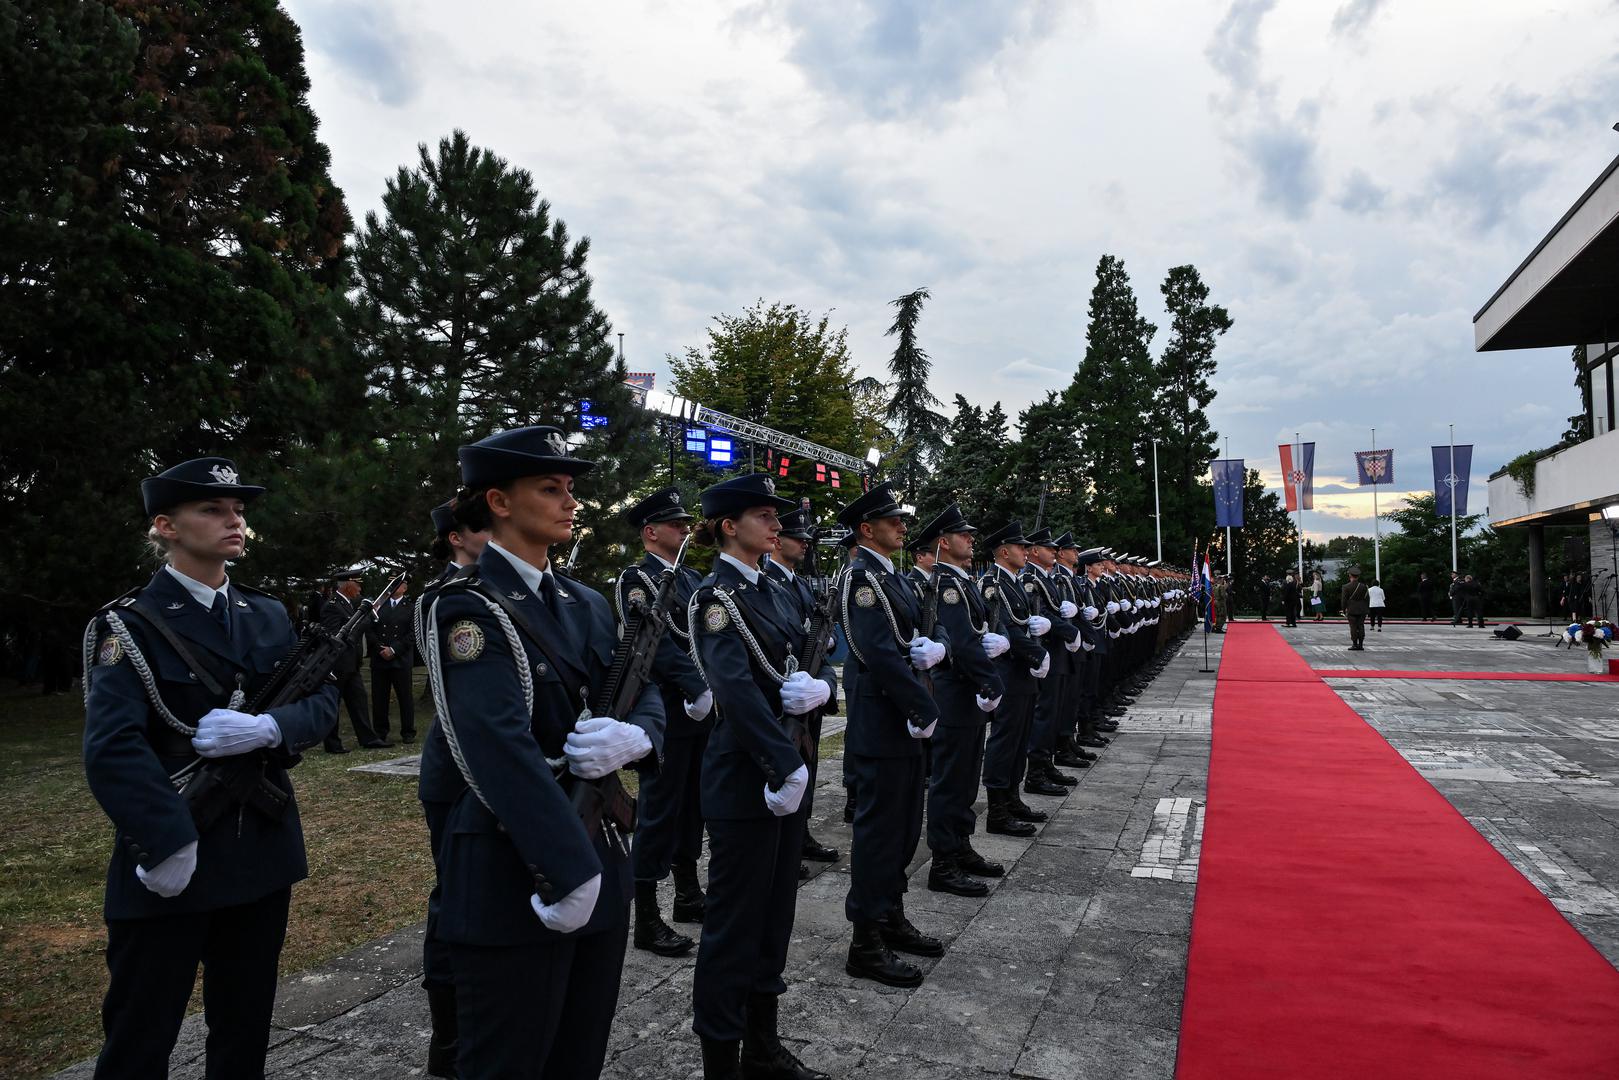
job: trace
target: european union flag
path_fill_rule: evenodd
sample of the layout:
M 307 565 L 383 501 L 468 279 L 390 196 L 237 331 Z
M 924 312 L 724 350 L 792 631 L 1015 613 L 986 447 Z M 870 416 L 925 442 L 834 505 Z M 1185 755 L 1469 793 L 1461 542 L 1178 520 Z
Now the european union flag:
M 1212 463 L 1214 492 L 1216 505 L 1216 527 L 1242 527 L 1244 514 L 1244 488 L 1245 474 L 1244 459 L 1219 459 Z

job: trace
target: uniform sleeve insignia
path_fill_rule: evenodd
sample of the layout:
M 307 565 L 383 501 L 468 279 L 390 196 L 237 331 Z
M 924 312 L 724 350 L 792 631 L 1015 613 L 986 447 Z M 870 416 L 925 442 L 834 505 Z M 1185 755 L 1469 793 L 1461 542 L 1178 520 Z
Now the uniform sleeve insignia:
M 731 625 L 730 615 L 723 604 L 716 602 L 708 605 L 703 612 L 703 626 L 710 632 L 717 632 L 725 629 Z
M 941 600 L 947 604 L 956 604 L 960 602 L 961 597 L 959 591 L 953 588 L 944 588 L 941 593 Z
M 96 662 L 101 665 L 112 665 L 118 663 L 124 655 L 124 648 L 121 642 L 117 637 L 109 635 L 100 645 L 97 652 Z
M 877 599 L 874 589 L 870 586 L 863 585 L 856 588 L 852 598 L 856 605 L 863 608 L 869 608 L 875 606 Z
M 997 596 L 995 585 L 986 585 L 981 592 L 986 601 L 993 601 Z
M 483 652 L 486 640 L 483 630 L 472 620 L 462 620 L 451 626 L 447 636 L 448 651 L 452 660 L 459 661 L 469 661 L 477 658 Z
M 629 590 L 627 594 L 627 599 L 630 604 L 640 604 L 646 602 L 647 598 L 646 590 L 636 587 Z
M 1037 587 L 1035 582 L 1031 580 L 1024 582 L 1024 590 L 1026 593 L 1033 594 L 1036 590 Z

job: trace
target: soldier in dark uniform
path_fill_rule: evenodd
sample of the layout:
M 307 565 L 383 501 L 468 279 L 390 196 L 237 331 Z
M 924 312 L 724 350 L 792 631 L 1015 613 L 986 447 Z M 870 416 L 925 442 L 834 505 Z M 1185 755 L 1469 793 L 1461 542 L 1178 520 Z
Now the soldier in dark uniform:
M 856 803 L 846 915 L 854 929 L 846 967 L 849 974 L 904 988 L 921 984 L 920 969 L 893 956 L 895 951 L 925 956 L 943 955 L 943 942 L 923 934 L 906 918 L 903 907 L 907 866 L 919 842 L 923 817 L 924 759 L 921 741 L 933 736 L 939 710 L 919 674 L 946 660 L 946 646 L 923 632 L 922 612 L 913 587 L 895 570 L 891 558 L 902 548 L 908 529 L 892 486 L 883 482 L 842 509 L 837 519 L 858 537 L 841 600 L 842 623 L 850 651 L 845 671 L 848 724 L 845 745 L 846 762 L 855 779 Z
M 372 714 L 375 732 L 384 740 L 390 732 L 390 696 L 398 699 L 400 713 L 400 729 L 402 741 L 407 744 L 415 742 L 416 733 L 412 675 L 415 657 L 414 638 L 415 606 L 408 600 L 408 580 L 401 580 L 394 595 L 380 605 L 375 619 L 367 633 L 372 685 Z
M 1035 823 L 1046 821 L 1047 815 L 1024 804 L 1017 789 L 1036 701 L 1038 680 L 1046 675 L 1051 660 L 1039 639 L 1051 628 L 1046 619 L 1030 611 L 1018 574 L 1026 564 L 1028 547 L 1020 522 L 1014 521 L 990 534 L 983 543 L 995 562 L 980 580 L 980 591 L 997 627 L 1010 641 L 1010 649 L 995 660 L 1006 693 L 992 720 L 984 754 L 983 779 L 988 807 L 986 830 L 991 833 L 1032 837 Z
M 656 686 L 648 685 L 625 718 L 585 716 L 580 705 L 606 684 L 618 639 L 610 605 L 602 595 L 553 569 L 548 549 L 569 539 L 574 523 L 573 479 L 594 463 L 571 456 L 564 434 L 554 427 L 536 426 L 503 432 L 459 449 L 463 485 L 488 506 L 493 532 L 476 565 L 440 586 L 426 618 L 426 648 L 437 716 L 462 783 L 449 814 L 440 851 L 441 904 L 437 935 L 450 946 L 459 1030 L 457 1070 L 460 1077 L 595 1077 L 601 1069 L 616 1003 L 627 938 L 632 881 L 625 838 L 608 818 L 575 809 L 570 797 L 582 781 L 606 781 L 620 768 L 634 764 L 645 775 L 658 768 L 664 713 Z
M 1082 647 L 1078 629 L 1070 620 L 1079 610 L 1067 593 L 1063 579 L 1054 572 L 1059 547 L 1049 528 L 1041 528 L 1029 536 L 1029 558 L 1019 578 L 1031 612 L 1044 617 L 1050 624 L 1050 630 L 1041 640 L 1049 656 L 1049 672 L 1038 684 L 1035 711 L 1027 745 L 1023 792 L 1046 796 L 1066 796 L 1068 787 L 1077 783 L 1076 777 L 1059 772 L 1052 763 L 1057 736 L 1070 702 L 1070 678 L 1076 669 L 1072 658 Z
M 280 601 L 229 581 L 226 563 L 244 554 L 244 506 L 265 489 L 240 483 L 234 464 L 226 458 L 202 458 L 176 466 L 141 484 L 151 542 L 165 563 L 147 585 L 102 610 L 86 629 L 84 764 L 89 787 L 117 830 L 104 896 L 110 981 L 103 1007 L 104 1042 L 96 1077 L 164 1077 L 200 965 L 204 971 L 207 1076 L 251 1079 L 263 1076 L 279 956 L 285 936 L 291 885 L 308 874 L 300 822 L 286 771 L 335 724 L 336 688 L 255 716 L 238 711 L 295 646 L 293 628 Z M 200 833 L 173 779 L 212 760 L 261 752 L 264 781 L 286 795 L 285 809 L 275 818 L 255 803 L 226 812 Z
M 856 803 L 856 780 L 848 754 L 844 754 L 842 768 L 842 781 L 845 791 L 845 803 L 842 818 L 846 824 L 851 824 L 855 821 Z M 834 588 L 840 598 L 849 570 L 849 563 L 860 538 L 859 533 L 851 530 L 838 539 L 838 543 L 845 551 L 845 564 L 839 569 Z M 843 633 L 840 626 L 838 633 Z
M 367 749 L 386 748 L 393 745 L 379 736 L 371 725 L 366 692 L 359 665 L 359 647 L 358 643 L 347 650 L 333 673 L 341 698 L 360 746 Z M 333 575 L 334 593 L 321 608 L 321 626 L 329 632 L 334 632 L 342 627 L 357 610 L 363 573 L 361 568 L 350 568 Z M 342 743 L 338 724 L 335 719 L 331 729 L 324 738 L 324 750 L 333 753 L 347 752 Z
M 420 768 L 418 796 L 423 806 L 435 868 L 435 883 L 429 895 L 424 944 L 424 988 L 428 997 L 432 1029 L 425 1072 L 428 1076 L 454 1078 L 459 1039 L 450 946 L 438 936 L 442 890 L 442 846 L 450 811 L 464 784 L 451 759 L 445 734 L 435 719 L 427 731 Z M 439 575 L 425 585 L 416 605 L 416 647 L 426 657 L 427 629 L 423 622 L 440 587 L 455 575 L 476 564 L 490 536 L 491 523 L 487 503 L 478 493 L 467 492 L 431 510 L 436 535 L 432 554 L 447 561 Z
M 806 630 L 817 606 L 817 597 L 809 584 L 798 574 L 814 539 L 807 509 L 801 507 L 781 516 L 781 530 L 777 538 L 777 545 L 764 562 L 764 571 L 792 597 L 797 612 Z M 837 711 L 836 679 L 829 664 L 822 672 L 834 689 L 828 704 L 804 717 L 811 741 L 810 782 L 804 798 L 805 828 L 801 854 L 803 859 L 819 862 L 835 862 L 839 857 L 838 851 L 815 840 L 808 831 L 808 821 L 813 812 L 813 802 L 818 770 L 818 748 L 824 715 Z M 809 876 L 805 870 L 800 877 Z
M 1083 769 L 1089 767 L 1096 756 L 1078 746 L 1076 739 L 1085 728 L 1091 704 L 1092 682 L 1096 666 L 1095 652 L 1098 630 L 1097 609 L 1091 601 L 1089 588 L 1080 569 L 1080 547 L 1069 532 L 1064 532 L 1057 540 L 1057 563 L 1052 572 L 1061 582 L 1065 595 L 1077 608 L 1072 620 L 1079 632 L 1078 650 L 1071 654 L 1072 669 L 1068 682 L 1068 700 L 1060 717 L 1061 725 L 1057 733 L 1053 763 L 1059 766 Z
M 833 691 L 829 682 L 795 669 L 805 638 L 794 598 L 755 567 L 775 547 L 780 515 L 795 504 L 776 497 L 770 476 L 748 473 L 704 490 L 697 541 L 718 548 L 713 571 L 694 594 L 689 610 L 696 659 L 715 694 L 716 718 L 703 763 L 703 810 L 710 832 L 710 891 L 693 984 L 693 1029 L 702 1041 L 705 1080 L 732 1080 L 744 1075 L 800 1080 L 825 1080 L 781 1045 L 777 1031 L 778 1003 L 793 922 L 805 812 L 801 804 L 810 782 L 808 735 L 801 720 L 826 703 Z
M 920 530 L 912 543 L 936 559 L 933 572 L 938 593 L 938 620 L 953 645 L 949 664 L 936 669 L 932 687 L 941 720 L 930 743 L 931 763 L 927 802 L 926 838 L 932 857 L 927 888 L 965 896 L 983 896 L 989 886 L 969 875 L 999 877 L 1005 869 L 979 855 L 970 845 L 977 818 L 973 810 L 981 775 L 987 720 L 1000 703 L 1004 688 L 992 660 L 1011 646 L 1004 636 L 991 632 L 989 614 L 969 571 L 975 530 L 953 503 Z
M 660 690 L 665 716 L 664 753 L 661 767 L 639 790 L 637 826 L 631 858 L 635 883 L 633 945 L 661 956 L 681 956 L 696 943 L 664 922 L 658 908 L 657 883 L 675 872 L 674 916 L 677 921 L 702 923 L 705 901 L 696 871 L 702 848 L 703 820 L 699 803 L 702 759 L 709 733 L 713 696 L 690 656 L 686 609 L 702 575 L 687 566 L 674 567 L 691 529 L 692 516 L 682 506 L 678 489 L 670 486 L 651 494 L 622 513 L 625 520 L 639 531 L 645 557 L 620 573 L 613 595 L 622 622 L 633 605 L 652 603 L 665 570 L 675 571 L 675 603 L 669 628 L 660 641 L 652 676 Z

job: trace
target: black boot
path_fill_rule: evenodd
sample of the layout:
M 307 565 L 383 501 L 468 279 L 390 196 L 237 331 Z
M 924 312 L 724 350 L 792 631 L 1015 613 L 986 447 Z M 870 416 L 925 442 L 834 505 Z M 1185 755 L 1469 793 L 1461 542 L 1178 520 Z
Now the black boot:
M 990 888 L 983 882 L 967 876 L 962 871 L 955 853 L 934 853 L 926 885 L 930 891 L 943 892 L 969 897 L 986 896 Z
M 458 1026 L 456 1010 L 456 997 L 453 984 L 430 984 L 425 987 L 428 999 L 432 1027 L 425 1070 L 427 1076 L 453 1079 L 458 1076 L 455 1065 L 458 1048 Z
M 1014 817 L 1011 810 L 1007 792 L 996 789 L 986 789 L 988 808 L 986 824 L 986 832 L 993 834 L 1027 837 L 1035 835 L 1036 831 L 1034 827 Z
M 1043 762 L 1045 779 L 1060 786 L 1069 787 L 1078 786 L 1078 778 L 1058 771 L 1054 766 L 1050 759 Z M 1084 763 L 1081 767 L 1088 767 L 1088 763 Z
M 1000 864 L 986 859 L 974 850 L 968 840 L 956 854 L 958 867 L 965 873 L 986 877 L 1000 877 L 1004 875 L 1004 869 Z
M 739 1065 L 739 1042 L 734 1040 L 719 1040 L 702 1037 L 703 1080 L 740 1080 L 742 1074 Z
M 1027 763 L 1026 774 L 1022 789 L 1024 793 L 1045 796 L 1065 796 L 1068 792 L 1067 788 L 1051 780 L 1045 770 L 1045 765 L 1041 759 L 1031 758 Z
M 1009 801 L 1008 807 L 1013 817 L 1022 822 L 1036 823 L 1045 822 L 1049 816 L 1043 811 L 1034 810 L 1022 801 L 1017 792 L 1013 790 L 1006 793 Z M 1062 793 L 1066 795 L 1066 789 L 1062 789 Z
M 906 988 L 918 986 L 923 980 L 922 972 L 915 966 L 896 957 L 885 942 L 876 922 L 861 921 L 854 923 L 852 939 L 846 963 L 846 971 L 851 977 L 871 979 L 891 986 Z
M 1082 756 L 1072 736 L 1066 736 L 1060 739 L 1053 759 L 1055 764 L 1071 768 L 1088 768 L 1090 764 L 1089 760 Z
M 776 995 L 755 993 L 748 996 L 746 1014 L 746 1027 L 740 1057 L 740 1071 L 745 1080 L 831 1080 L 827 1075 L 804 1065 L 780 1042 L 778 1032 L 779 1001 Z
M 673 922 L 702 924 L 706 907 L 706 898 L 698 877 L 697 868 L 695 862 L 676 862 L 671 865 L 674 888 Z
M 634 920 L 633 943 L 635 947 L 665 957 L 673 957 L 683 955 L 693 947 L 694 941 L 672 929 L 662 918 L 657 905 L 656 882 L 636 881 L 634 897 Z
M 942 956 L 945 950 L 944 943 L 939 939 L 923 934 L 905 915 L 902 907 L 897 906 L 892 912 L 878 923 L 883 942 L 893 951 L 928 957 Z
M 835 849 L 820 843 L 806 831 L 801 846 L 801 858 L 811 861 L 831 863 L 837 861 L 840 853 Z

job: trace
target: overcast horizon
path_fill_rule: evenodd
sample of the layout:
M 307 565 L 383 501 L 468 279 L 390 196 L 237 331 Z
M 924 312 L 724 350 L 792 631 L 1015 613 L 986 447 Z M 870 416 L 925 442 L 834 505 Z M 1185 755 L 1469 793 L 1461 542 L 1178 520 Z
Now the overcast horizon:
M 1488 474 L 1519 453 L 1555 443 L 1579 405 L 1567 349 L 1475 354 L 1471 318 L 1619 150 L 1618 8 L 1597 0 L 1530 9 L 1509 3 L 1468 4 L 1464 17 L 1392 0 L 1102 5 L 1013 0 L 1001 4 L 785 0 L 739 3 L 385 5 L 289 0 L 286 7 L 303 28 L 321 134 L 357 222 L 379 206 L 385 180 L 454 128 L 526 170 L 574 237 L 589 236 L 597 301 L 625 338 L 628 366 L 667 377 L 666 355 L 700 343 L 713 316 L 780 299 L 845 324 L 860 373 L 885 376 L 891 299 L 924 285 L 933 292 L 919 328 L 941 400 L 1001 401 L 1009 415 L 1069 381 L 1083 352 L 1087 302 L 1102 253 L 1123 259 L 1160 352 L 1169 330 L 1157 287 L 1170 267 L 1192 262 L 1236 322 L 1219 346 L 1212 425 L 1280 493 L 1279 442 L 1316 441 L 1316 510 L 1305 519 L 1310 537 L 1372 533 L 1370 488 L 1354 488 L 1354 450 L 1393 446 L 1397 485 L 1379 489 L 1380 510 L 1431 485 L 1428 451 L 1455 422 L 1457 442 L 1475 444 L 1470 511 L 1484 511 Z

